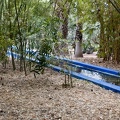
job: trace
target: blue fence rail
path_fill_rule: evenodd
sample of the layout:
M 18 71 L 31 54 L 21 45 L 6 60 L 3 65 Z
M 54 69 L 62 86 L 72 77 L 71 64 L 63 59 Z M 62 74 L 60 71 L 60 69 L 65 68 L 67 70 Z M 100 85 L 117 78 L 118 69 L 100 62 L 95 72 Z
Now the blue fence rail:
M 94 79 L 85 75 L 72 71 L 69 71 L 64 68 L 60 67 L 50 64 L 49 63 L 48 67 L 55 71 L 59 72 L 61 71 L 65 73 L 66 74 L 70 74 L 71 76 L 80 80 L 85 80 L 93 83 L 100 86 L 101 87 L 106 88 L 104 89 L 110 90 L 114 92 L 120 93 L 120 86 L 115 85 L 110 83 L 108 83 L 103 80 Z M 58 59 L 62 61 L 66 61 L 68 64 L 72 64 L 74 66 L 78 65 L 79 66 L 83 66 L 83 67 L 95 70 L 95 71 L 104 72 L 108 74 L 113 74 L 111 75 L 119 76 L 120 72 L 116 70 L 110 69 L 103 67 L 96 66 L 91 64 L 84 63 L 77 61 L 64 58 L 54 57 L 54 58 L 58 60 Z M 13 56 L 17 59 L 21 58 L 20 57 L 20 55 L 15 53 L 13 53 Z M 39 61 L 34 60 L 36 59 L 26 57 L 27 60 L 33 61 L 39 63 Z M 9 51 L 8 50 L 7 54 L 10 58 L 11 55 L 11 52 Z
M 81 61 L 72 60 L 65 58 L 61 58 L 56 56 L 56 57 L 53 58 L 61 60 L 64 61 L 66 61 L 68 63 L 79 66 L 82 66 L 88 69 L 89 69 L 99 72 L 108 73 L 112 75 L 112 74 L 115 75 L 120 75 L 120 71 L 116 70 L 110 69 L 103 67 L 98 66 L 86 63 L 80 62 Z

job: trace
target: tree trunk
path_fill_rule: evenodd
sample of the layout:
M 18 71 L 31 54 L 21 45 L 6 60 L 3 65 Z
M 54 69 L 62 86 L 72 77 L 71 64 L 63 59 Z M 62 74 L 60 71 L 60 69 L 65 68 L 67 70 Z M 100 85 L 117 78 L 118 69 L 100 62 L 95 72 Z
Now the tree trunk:
M 83 57 L 82 48 L 81 42 L 80 41 L 76 41 L 75 44 L 75 57 Z
M 9 34 L 10 32 L 9 37 L 12 41 L 14 38 L 14 36 L 12 30 L 13 32 L 12 25 L 12 20 L 10 16 L 9 18 Z M 10 50 L 11 48 L 11 52 L 12 64 L 13 70 L 17 69 L 16 68 L 14 58 L 12 46 L 11 46 Z M 8 3 L 8 7 L 9 17 L 11 14 L 12 12 L 11 7 L 12 9 L 11 2 L 10 0 L 9 0 Z
M 21 30 L 20 26 L 20 22 L 19 15 L 21 13 L 18 13 L 17 0 L 14 1 L 15 8 L 16 20 L 18 32 L 19 37 L 20 49 L 20 71 L 23 71 L 23 43 L 22 34 L 20 28 Z M 20 4 L 20 6 L 21 6 L 21 5 Z
M 24 54 L 24 61 L 23 59 L 24 67 L 24 71 L 26 77 L 27 75 L 27 71 L 26 66 L 27 68 L 26 63 L 26 52 Z M 26 47 L 27 42 L 25 38 L 24 47 L 25 47 L 24 51 L 26 51 Z
M 61 38 L 65 40 L 67 39 L 68 33 L 68 16 L 70 11 L 70 7 L 72 3 L 73 2 L 70 2 L 66 0 L 67 1 L 62 2 L 64 1 L 58 1 L 54 4 L 56 4 L 55 6 L 56 8 L 55 9 L 56 13 L 55 11 L 57 17 L 60 19 L 60 26 Z M 64 42 L 60 45 L 59 52 L 62 50 L 62 55 L 67 55 L 69 53 L 67 48 L 68 48 L 66 41 Z M 66 47 L 66 51 L 65 49 Z
M 16 68 L 14 59 L 12 47 L 11 45 L 11 52 L 12 62 L 13 70 L 17 69 Z
M 82 24 L 81 23 L 77 23 L 77 26 L 75 40 L 75 57 L 83 57 L 82 48 L 82 33 L 81 32 L 82 28 Z

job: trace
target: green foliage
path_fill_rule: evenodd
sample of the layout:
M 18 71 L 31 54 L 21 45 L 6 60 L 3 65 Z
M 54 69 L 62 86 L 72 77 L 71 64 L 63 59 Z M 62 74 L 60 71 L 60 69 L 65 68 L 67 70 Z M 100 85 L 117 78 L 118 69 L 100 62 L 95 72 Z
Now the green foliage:
M 79 17 L 78 18 L 78 22 L 82 23 L 84 29 L 80 31 L 86 36 L 86 39 L 90 41 L 96 38 L 97 38 L 98 42 L 100 41 L 100 55 L 106 57 L 109 52 L 111 57 L 115 60 L 120 61 L 120 55 L 119 53 L 120 49 L 119 45 L 120 41 L 120 37 L 119 33 L 120 29 L 120 15 L 108 0 L 101 0 L 103 1 L 95 0 L 68 0 L 56 1 L 51 1 L 45 2 L 47 1 L 33 0 L 0 0 L 0 47 L 1 53 L 0 53 L 3 58 L 9 45 L 13 43 L 18 47 L 19 53 L 25 56 L 25 49 L 36 49 L 38 50 L 42 60 L 38 60 L 40 61 L 44 61 L 44 56 L 50 54 L 52 46 L 53 43 L 60 42 L 60 38 L 62 38 L 60 25 L 64 23 L 65 16 L 70 21 L 71 26 L 70 24 L 72 30 L 75 31 L 75 18 Z M 116 0 L 117 6 L 119 6 L 120 4 L 119 0 Z M 55 14 L 63 14 L 63 15 L 59 17 Z M 71 36 L 74 38 L 74 35 Z M 68 14 L 70 11 L 70 15 Z M 67 41 L 64 42 L 67 43 Z M 112 47 L 112 52 L 111 50 Z
M 51 43 L 49 39 L 42 39 L 40 43 L 40 45 L 38 53 L 36 57 L 37 64 L 35 65 L 33 70 L 31 71 L 34 72 L 34 76 L 37 72 L 37 74 L 41 74 L 39 73 L 43 74 L 46 66 L 50 63 L 49 62 L 46 57 L 49 56 L 50 52 L 51 54 L 52 48 Z
M 2 36 L 0 36 L 0 61 L 2 61 L 6 60 L 6 54 L 8 47 L 10 47 L 12 45 L 12 41 L 8 39 L 9 40 L 6 39 Z
M 53 42 L 48 39 L 47 38 L 43 39 L 40 41 L 39 51 L 40 55 L 44 56 L 45 54 L 46 56 L 50 54 L 52 50 L 52 44 L 51 46 L 52 43 L 50 42 Z
M 35 76 L 36 72 L 38 74 L 43 74 L 46 66 L 48 65 L 46 64 L 48 64 L 45 56 L 42 56 L 38 54 L 36 58 L 37 62 L 39 61 L 39 63 L 37 63 L 34 67 L 34 69 L 30 72 L 34 72 L 34 76 L 37 77 Z
M 99 55 L 101 58 L 102 56 L 104 60 L 112 60 L 118 63 L 120 62 L 120 56 L 119 51 L 120 47 L 119 42 L 120 44 L 120 39 L 116 40 L 120 35 L 119 33 L 120 29 L 120 14 L 119 14 L 111 3 L 105 0 L 101 1 L 96 0 L 93 5 L 93 7 L 95 10 L 96 18 L 96 22 L 97 20 L 100 24 L 100 32 L 99 36 L 100 42 Z M 118 0 L 116 0 L 116 3 L 119 3 Z M 118 4 L 117 4 L 118 6 L 120 5 Z

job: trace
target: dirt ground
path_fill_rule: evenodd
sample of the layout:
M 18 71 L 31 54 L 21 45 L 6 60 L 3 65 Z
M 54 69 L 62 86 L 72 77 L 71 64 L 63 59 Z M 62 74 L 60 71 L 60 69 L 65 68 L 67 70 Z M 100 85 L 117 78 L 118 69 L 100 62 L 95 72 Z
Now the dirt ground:
M 41 75 L 37 75 L 35 79 L 33 73 L 29 73 L 26 77 L 23 72 L 20 72 L 17 70 L 13 72 L 11 66 L 7 64 L 7 69 L 3 69 L 1 63 L 0 65 L 0 120 L 120 120 L 120 94 L 107 90 L 86 81 L 80 80 L 78 80 L 73 78 L 73 86 L 71 89 L 70 87 L 66 88 L 62 87 L 62 85 L 64 81 L 65 76 L 63 74 L 55 72 L 49 69 L 45 69 L 45 74 Z M 84 58 L 75 58 L 75 59 L 86 62 L 91 63 L 98 65 L 116 69 L 120 70 L 120 65 L 113 64 L 112 62 L 108 62 L 104 63 L 103 64 L 102 59 L 98 59 L 95 57 L 89 57 L 84 55 Z
M 120 70 L 120 64 L 117 64 L 111 61 L 103 61 L 103 59 L 101 58 L 97 58 L 96 52 L 92 53 L 94 54 L 83 54 L 83 58 L 75 58 L 73 55 L 72 59 L 87 63 L 90 63 L 95 65 L 102 66 L 108 68 L 115 69 L 116 70 Z

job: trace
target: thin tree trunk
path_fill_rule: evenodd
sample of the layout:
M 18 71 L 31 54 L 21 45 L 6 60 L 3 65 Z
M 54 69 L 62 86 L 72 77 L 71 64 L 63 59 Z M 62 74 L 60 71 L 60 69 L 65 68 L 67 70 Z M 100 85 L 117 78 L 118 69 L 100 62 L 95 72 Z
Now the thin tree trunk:
M 24 54 L 24 62 L 23 60 L 24 64 L 24 68 L 25 76 L 27 76 L 26 63 L 26 51 Z M 25 42 L 25 46 L 24 44 L 25 48 L 25 52 L 26 50 L 26 39 Z
M 28 40 L 29 44 L 28 42 L 29 48 L 29 54 L 28 52 L 29 56 L 29 71 L 31 71 L 31 60 L 30 62 L 31 56 L 30 52 L 31 46 L 30 48 L 31 43 L 30 40 Z
M 17 6 L 16 1 L 16 0 L 14 2 L 15 6 L 16 18 L 16 20 L 18 28 L 19 39 L 20 45 L 20 71 L 23 71 L 23 44 L 22 35 L 20 29 L 19 16 L 18 18 L 19 15 Z M 21 5 L 20 6 L 21 8 Z
M 16 69 L 14 57 L 12 47 L 11 45 L 11 54 L 12 62 L 13 70 L 15 70 Z
M 9 36 L 11 40 L 14 38 L 13 33 L 10 31 L 14 31 L 12 29 L 12 25 L 11 18 L 8 19 L 10 19 L 9 24 L 9 31 L 10 35 Z M 11 47 L 11 54 L 12 62 L 13 70 L 17 69 L 16 68 L 14 58 L 12 46 Z M 11 15 L 11 7 L 10 0 L 8 2 L 9 15 Z

